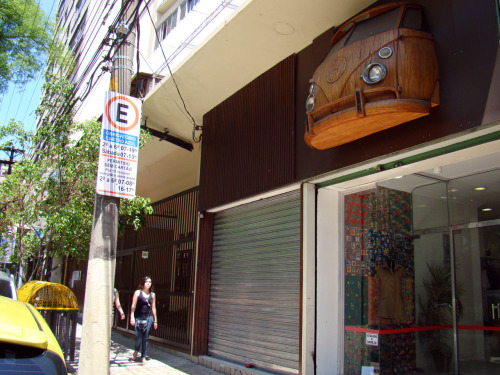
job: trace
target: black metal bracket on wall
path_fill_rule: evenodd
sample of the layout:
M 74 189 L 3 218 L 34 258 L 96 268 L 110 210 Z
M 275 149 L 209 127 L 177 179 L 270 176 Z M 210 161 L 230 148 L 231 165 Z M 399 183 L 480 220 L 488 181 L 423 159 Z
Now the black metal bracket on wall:
M 193 149 L 193 145 L 189 142 L 177 137 L 170 135 L 168 131 L 163 132 L 153 129 L 147 127 L 147 125 L 141 125 L 141 129 L 142 129 L 149 132 L 152 136 L 156 137 L 161 141 L 166 141 L 184 149 L 188 151 L 192 151 Z

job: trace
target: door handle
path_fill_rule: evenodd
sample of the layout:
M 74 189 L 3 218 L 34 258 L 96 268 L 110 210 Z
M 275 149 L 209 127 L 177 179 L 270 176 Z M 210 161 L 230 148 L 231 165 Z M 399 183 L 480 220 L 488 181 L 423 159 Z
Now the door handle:
M 500 303 L 495 304 L 497 305 L 493 304 L 491 305 L 492 309 L 492 318 L 495 319 L 500 319 Z

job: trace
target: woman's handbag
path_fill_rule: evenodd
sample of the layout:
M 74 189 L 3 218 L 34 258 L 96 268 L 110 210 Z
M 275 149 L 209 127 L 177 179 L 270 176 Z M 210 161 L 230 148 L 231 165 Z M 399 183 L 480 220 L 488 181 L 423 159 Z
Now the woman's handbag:
M 137 319 L 136 321 L 136 325 L 137 329 L 145 331 L 147 327 L 148 323 L 148 320 L 141 320 Z

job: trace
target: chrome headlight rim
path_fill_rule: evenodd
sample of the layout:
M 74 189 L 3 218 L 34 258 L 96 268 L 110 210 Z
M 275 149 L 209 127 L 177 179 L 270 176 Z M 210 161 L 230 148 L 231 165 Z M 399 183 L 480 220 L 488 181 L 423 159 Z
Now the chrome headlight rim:
M 362 73 L 361 77 L 365 83 L 370 84 L 375 84 L 379 83 L 384 80 L 387 74 L 387 69 L 385 65 L 383 63 L 379 62 L 374 62 L 366 66 Z M 377 77 L 375 78 L 371 77 L 372 70 L 377 68 L 378 70 L 379 68 L 379 72 Z
M 314 110 L 315 104 L 315 97 L 314 93 L 310 93 L 306 100 L 306 106 L 305 104 L 306 110 L 307 112 L 311 112 Z
M 314 88 L 314 84 L 311 84 L 309 90 L 309 94 L 306 100 L 306 106 L 305 104 L 306 110 L 307 112 L 311 112 L 314 110 L 315 104 L 315 99 Z

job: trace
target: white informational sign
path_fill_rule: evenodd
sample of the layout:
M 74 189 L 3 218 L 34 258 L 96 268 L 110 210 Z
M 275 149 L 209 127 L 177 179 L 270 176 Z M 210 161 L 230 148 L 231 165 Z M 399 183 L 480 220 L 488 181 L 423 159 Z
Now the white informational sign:
M 375 375 L 375 368 L 370 366 L 362 366 L 362 370 L 361 375 Z
M 99 160 L 96 189 L 98 194 L 131 199 L 135 197 L 139 143 L 141 111 L 142 102 L 135 98 L 109 91 L 105 95 L 105 108 L 102 123 Z
M 15 238 L 17 231 L 17 227 L 8 226 L 6 235 L 0 235 L 0 243 L 2 246 L 4 252 L 0 251 L 0 262 L 5 263 L 10 263 L 10 257 L 13 255 L 15 246 Z
M 369 345 L 374 346 L 378 346 L 378 334 L 374 333 L 366 333 L 366 344 Z

